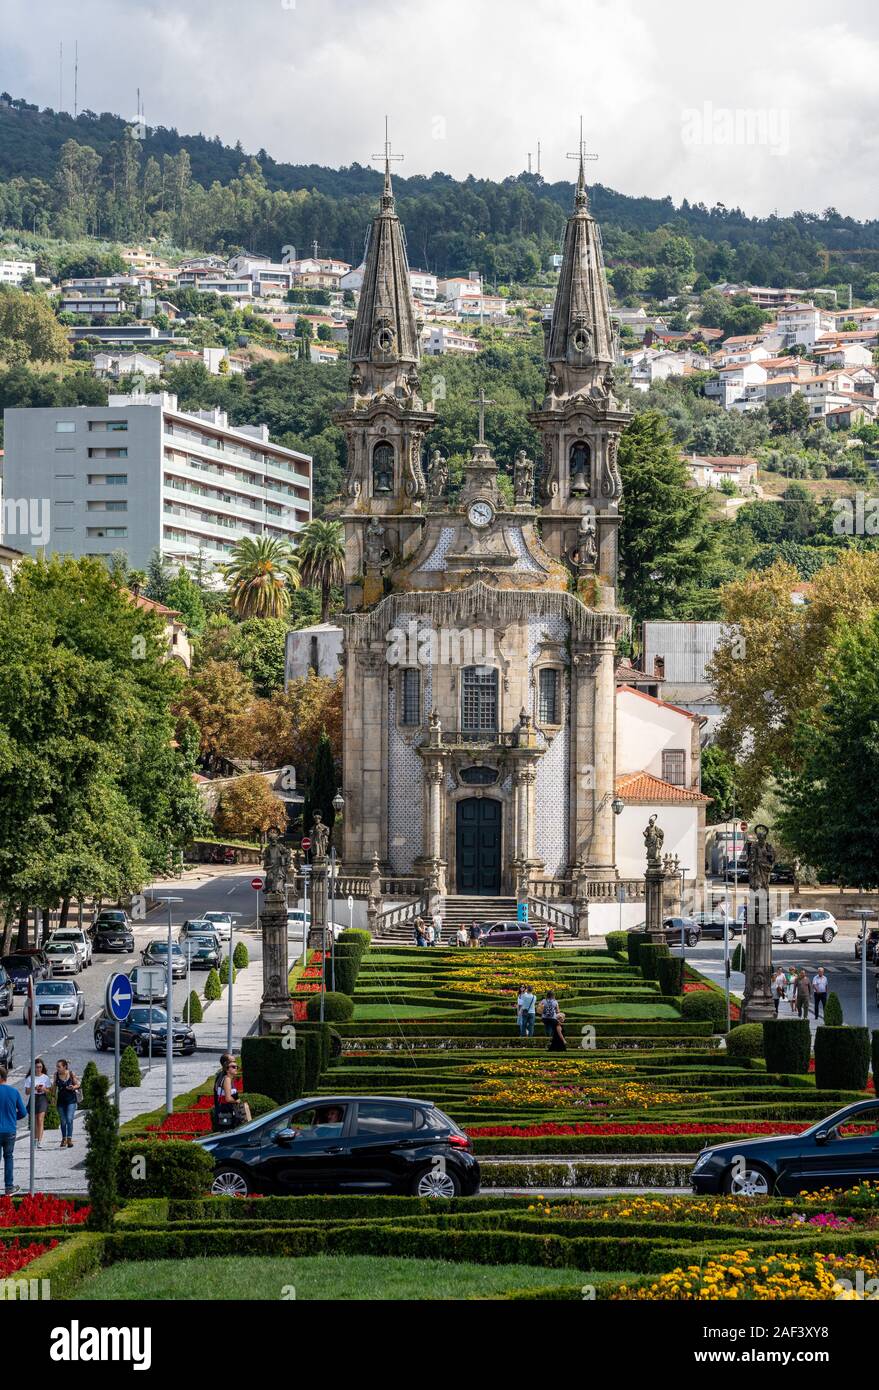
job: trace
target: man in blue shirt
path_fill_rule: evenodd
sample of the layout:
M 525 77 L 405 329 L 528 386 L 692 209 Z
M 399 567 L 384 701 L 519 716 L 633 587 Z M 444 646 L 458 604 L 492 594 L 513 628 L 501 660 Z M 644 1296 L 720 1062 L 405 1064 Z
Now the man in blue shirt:
M 14 1148 L 18 1120 L 26 1117 L 27 1113 L 24 1103 L 18 1091 L 7 1083 L 8 1073 L 6 1067 L 0 1066 L 0 1154 L 3 1158 L 4 1168 L 5 1196 L 11 1196 L 19 1190 L 14 1183 Z

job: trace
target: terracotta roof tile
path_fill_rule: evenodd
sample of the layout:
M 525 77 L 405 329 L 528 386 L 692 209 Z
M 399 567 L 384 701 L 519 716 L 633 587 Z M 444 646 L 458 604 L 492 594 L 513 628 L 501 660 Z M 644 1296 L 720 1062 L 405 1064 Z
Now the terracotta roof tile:
M 701 792 L 687 787 L 676 786 L 644 771 L 620 775 L 616 779 L 616 792 L 622 799 L 634 802 L 671 802 L 695 804 L 707 804 L 713 799 Z

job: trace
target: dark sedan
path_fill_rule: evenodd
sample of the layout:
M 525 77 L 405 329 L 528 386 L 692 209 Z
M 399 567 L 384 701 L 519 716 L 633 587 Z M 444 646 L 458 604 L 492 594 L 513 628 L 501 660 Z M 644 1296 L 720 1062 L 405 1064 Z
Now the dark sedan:
M 153 940 L 141 954 L 141 959 L 145 965 L 166 967 L 168 959 L 168 945 L 167 940 Z M 172 979 L 180 979 L 186 977 L 186 959 L 178 943 L 172 941 L 171 950 L 171 967 Z
M 536 947 L 538 943 L 538 934 L 536 928 L 525 922 L 511 921 L 490 923 L 480 935 L 478 945 L 491 949 L 498 947 Z
M 51 977 L 51 969 L 47 960 L 41 954 L 21 952 L 4 956 L 0 962 L 5 969 L 12 981 L 14 993 L 23 994 L 27 992 L 28 981 L 32 976 L 35 982 Z
M 251 1193 L 344 1192 L 396 1193 L 442 1198 L 478 1193 L 481 1173 L 468 1136 L 430 1101 L 393 1097 L 325 1096 L 296 1101 L 233 1131 L 222 1132 L 198 1141 L 210 1154 L 215 1164 L 213 1195 L 245 1196 Z
M 101 912 L 95 922 L 93 929 L 93 939 L 94 949 L 98 951 L 127 953 L 135 950 L 134 936 L 126 912 L 115 911 Z
M 200 935 L 189 933 L 185 938 L 181 938 L 180 945 L 185 958 L 188 959 L 191 969 L 206 969 L 219 968 L 222 960 L 222 954 L 219 940 L 213 932 L 207 932 Z
M 120 1025 L 120 1047 L 132 1046 L 139 1055 L 146 1056 L 150 1051 L 150 1033 L 152 1033 L 152 1053 L 165 1053 L 168 1027 L 166 1010 L 157 1006 L 137 1006 L 132 1008 L 126 1021 Z M 172 1026 L 173 1050 L 174 1054 L 191 1055 L 196 1049 L 196 1039 L 192 1026 L 175 1019 Z M 95 1020 L 94 1033 L 95 1050 L 103 1051 L 114 1047 L 115 1022 L 104 1012 Z
M 14 1038 L 7 1025 L 0 1023 L 0 1064 L 9 1070 L 13 1067 L 15 1044 Z
M 879 1180 L 879 1099 L 850 1104 L 799 1135 L 739 1141 L 710 1147 L 701 1152 L 691 1173 L 691 1185 L 697 1194 L 730 1193 L 743 1196 L 794 1195 L 823 1188 L 848 1188 L 862 1182 Z
M 693 919 L 703 938 L 723 939 L 726 929 L 729 939 L 742 934 L 743 930 L 742 920 L 735 920 L 727 914 L 721 910 L 716 909 L 710 912 L 698 912 L 693 915 Z
M 11 1012 L 14 1002 L 14 985 L 11 977 L 3 965 L 0 963 L 0 1014 L 6 1016 Z

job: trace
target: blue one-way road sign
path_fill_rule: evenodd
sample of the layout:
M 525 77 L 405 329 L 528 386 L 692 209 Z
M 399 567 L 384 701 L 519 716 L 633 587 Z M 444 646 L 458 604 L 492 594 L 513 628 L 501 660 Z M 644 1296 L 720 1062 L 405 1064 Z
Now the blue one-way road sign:
M 126 1020 L 131 1010 L 133 1002 L 133 992 L 131 982 L 128 977 L 122 974 L 114 974 L 109 978 L 106 989 L 105 1004 L 108 1014 L 115 1020 L 120 1023 Z

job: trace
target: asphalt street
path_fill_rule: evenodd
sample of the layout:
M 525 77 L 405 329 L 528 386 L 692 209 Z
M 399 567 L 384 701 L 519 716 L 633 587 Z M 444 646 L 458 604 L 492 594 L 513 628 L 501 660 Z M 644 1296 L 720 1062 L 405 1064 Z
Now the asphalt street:
M 92 965 L 73 978 L 85 996 L 85 1019 L 79 1024 L 41 1024 L 37 1030 L 37 1055 L 42 1057 L 51 1072 L 58 1057 L 66 1057 L 79 1076 L 88 1060 L 95 1060 L 100 1070 L 112 1075 L 113 1056 L 94 1050 L 93 1023 L 102 1011 L 107 978 L 114 973 L 128 973 L 141 962 L 141 953 L 152 940 L 167 937 L 168 909 L 162 902 L 149 911 L 145 921 L 133 922 L 135 949 L 133 953 L 95 953 Z M 240 914 L 235 922 L 236 939 L 244 940 L 252 961 L 261 959 L 261 940 L 255 930 L 256 894 L 250 885 L 254 870 L 190 881 L 157 884 L 147 891 L 147 896 L 169 896 L 182 900 L 171 904 L 172 937 L 176 940 L 183 922 L 210 909 Z M 5 1020 L 15 1039 L 14 1067 L 10 1079 L 17 1086 L 21 1086 L 29 1065 L 30 1045 L 29 1034 L 23 1020 L 24 998 L 18 994 L 13 1013 Z M 180 1015 L 187 997 L 187 980 L 174 982 L 174 1012 Z M 203 994 L 206 971 L 194 971 L 190 987 Z M 153 1064 L 164 1068 L 164 1057 L 159 1057 Z

